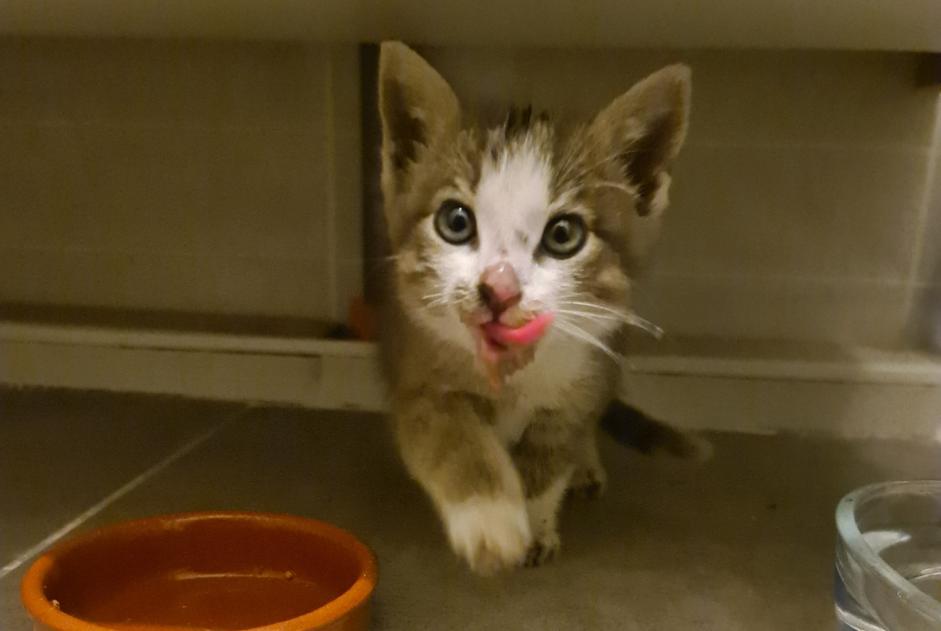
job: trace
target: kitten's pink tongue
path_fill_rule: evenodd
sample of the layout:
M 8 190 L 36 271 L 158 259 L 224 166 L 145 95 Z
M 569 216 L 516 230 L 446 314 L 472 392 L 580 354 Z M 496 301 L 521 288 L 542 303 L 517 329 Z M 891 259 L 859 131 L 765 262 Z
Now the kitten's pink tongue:
M 484 329 L 488 337 L 506 346 L 529 346 L 541 339 L 552 322 L 555 316 L 550 312 L 543 312 L 519 327 L 513 328 L 499 322 L 490 322 L 484 325 Z

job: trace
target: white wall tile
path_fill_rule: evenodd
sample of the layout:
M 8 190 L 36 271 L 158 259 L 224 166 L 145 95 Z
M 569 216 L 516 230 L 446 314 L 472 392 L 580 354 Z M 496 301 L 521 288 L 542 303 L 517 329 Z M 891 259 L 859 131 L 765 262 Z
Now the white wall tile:
M 932 158 L 929 164 L 928 180 L 929 188 L 925 194 L 922 223 L 919 227 L 920 239 L 916 253 L 919 258 L 915 262 L 911 301 L 910 326 L 912 333 L 919 345 L 941 352 L 941 90 L 934 86 L 937 93 L 936 123 Z
M 904 283 L 867 282 L 848 279 L 775 278 L 771 277 L 720 275 L 709 277 L 692 273 L 685 275 L 651 275 L 641 280 L 635 291 L 635 308 L 639 314 L 663 328 L 667 336 L 704 336 L 708 337 L 766 339 L 893 347 L 903 344 L 906 332 L 908 284 Z
M 0 259 L 6 272 L 0 280 L 0 301 L 52 303 L 323 318 L 344 313 L 336 287 L 341 282 L 327 258 L 342 249 L 347 258 L 357 258 L 361 249 L 361 230 L 328 226 L 328 211 L 347 216 L 360 212 L 359 140 L 350 126 L 359 126 L 357 47 L 332 48 L 288 43 L 75 40 L 0 40 L 0 159 Z M 360 291 L 361 275 L 353 265 L 342 278 L 345 302 Z M 341 177 L 326 167 L 341 154 L 337 143 L 345 143 Z
M 359 291 L 361 218 L 358 58 L 354 47 L 326 49 L 297 43 L 0 40 L 0 232 L 0 256 L 8 273 L 0 282 L 0 300 L 59 302 L 317 317 L 343 315 L 344 303 Z M 941 212 L 929 212 L 927 226 L 920 226 L 925 173 L 936 115 L 937 91 L 914 88 L 915 55 L 874 53 L 486 49 L 437 48 L 424 50 L 475 113 L 492 114 L 510 102 L 530 102 L 568 116 L 588 116 L 653 69 L 681 59 L 695 70 L 692 134 L 677 166 L 672 208 L 648 279 L 642 283 L 644 307 L 674 333 L 812 339 L 842 338 L 863 343 L 890 343 L 901 335 L 919 229 L 926 229 L 916 283 L 933 284 L 941 236 Z
M 918 263 L 916 281 L 921 284 L 937 285 L 941 286 L 941 86 L 934 86 L 936 105 L 935 113 L 936 117 L 932 159 L 929 166 L 931 170 L 928 177 L 930 188 L 926 193 L 925 198 L 924 220 L 926 224 L 921 227 L 924 231 L 921 252 L 921 259 Z
M 529 103 L 562 114 L 584 116 L 593 113 L 647 74 L 669 63 L 684 62 L 692 66 L 694 86 L 691 142 L 743 142 L 749 144 L 837 143 L 927 146 L 930 141 L 934 95 L 930 89 L 915 89 L 916 55 L 877 53 L 759 51 L 693 51 L 423 48 L 422 50 L 472 109 L 482 106 L 501 110 L 510 102 Z
M 332 93 L 328 95 L 329 127 L 328 133 L 331 168 L 328 174 L 328 185 L 333 193 L 329 204 L 333 215 L 331 231 L 334 236 L 330 268 L 334 277 L 333 318 L 344 319 L 348 316 L 348 307 L 354 299 L 364 293 L 364 274 L 363 257 L 365 252 L 361 245 L 364 240 L 364 190 L 362 156 L 363 149 L 362 132 L 363 115 L 360 90 L 360 54 L 355 48 L 331 49 L 330 56 Z M 350 81 L 348 77 L 355 77 L 357 81 Z
M 207 177 L 210 201 L 208 221 L 200 225 L 200 232 L 216 251 L 236 255 L 241 252 L 264 253 L 269 256 L 303 256 L 315 259 L 323 259 L 327 239 L 325 217 L 329 183 L 325 168 L 327 147 L 321 130 L 303 129 L 261 129 L 234 129 L 220 134 L 211 148 Z
M 656 269 L 675 274 L 695 273 L 710 275 L 867 279 L 905 281 L 909 270 L 923 188 L 926 151 L 879 147 L 730 145 L 699 145 L 686 146 L 675 171 L 673 194 L 657 256 Z
M 84 184 L 75 167 L 80 161 L 79 141 L 74 129 L 68 125 L 28 126 L 0 123 L 0 220 L 0 248 L 21 245 L 26 242 L 63 247 L 71 245 L 74 233 L 83 225 L 85 218 L 76 203 L 76 198 Z
M 83 183 L 75 195 L 74 202 L 84 220 L 73 230 L 71 247 L 93 250 L 135 252 L 155 252 L 165 248 L 170 252 L 194 252 L 199 247 L 201 223 L 205 224 L 209 211 L 208 167 L 210 160 L 212 135 L 201 130 L 136 127 L 96 124 L 73 127 L 81 145 L 78 159 L 67 167 L 79 173 Z
M 0 40 L 0 73 L 3 97 L 0 101 L 0 118 L 29 121 L 66 119 L 74 122 L 135 123 L 190 125 L 312 124 L 324 116 L 321 95 L 324 84 L 324 48 L 288 43 L 218 43 L 148 40 L 27 40 Z
M 212 257 L 204 253 L 193 255 L 136 250 L 119 251 L 29 247 L 15 248 L 0 248 L 0 269 L 15 271 L 0 275 L 0 297 L 18 302 L 137 309 L 152 309 L 229 314 L 257 314 L 304 318 L 323 317 L 329 307 L 323 285 L 323 262 L 305 257 L 268 257 L 253 255 Z

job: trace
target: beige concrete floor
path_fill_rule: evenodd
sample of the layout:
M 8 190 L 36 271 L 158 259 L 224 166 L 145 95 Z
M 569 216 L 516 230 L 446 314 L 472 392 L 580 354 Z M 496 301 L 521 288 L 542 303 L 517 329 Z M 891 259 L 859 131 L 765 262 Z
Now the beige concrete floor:
M 598 501 L 570 501 L 562 516 L 563 556 L 553 565 L 490 579 L 474 578 L 451 556 L 429 505 L 397 464 L 380 418 L 368 415 L 273 409 L 251 409 L 157 398 L 0 390 L 0 567 L 22 557 L 22 553 L 130 481 L 136 484 L 79 525 L 80 530 L 132 517 L 187 510 L 240 509 L 288 512 L 324 519 L 354 531 L 377 551 L 381 573 L 375 608 L 375 629 L 620 629 L 812 630 L 833 628 L 831 597 L 834 504 L 842 494 L 861 484 L 885 479 L 940 477 L 941 450 L 932 445 L 882 441 L 846 442 L 814 438 L 712 434 L 716 457 L 702 465 L 643 459 L 609 442 L 603 448 L 611 482 L 608 494 Z M 30 627 L 19 606 L 17 588 L 26 563 L 0 580 L 0 630 L 24 631 Z

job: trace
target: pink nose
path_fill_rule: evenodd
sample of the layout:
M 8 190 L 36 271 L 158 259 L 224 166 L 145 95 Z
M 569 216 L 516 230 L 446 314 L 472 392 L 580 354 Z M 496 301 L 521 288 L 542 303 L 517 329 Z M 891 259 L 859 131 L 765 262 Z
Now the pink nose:
M 500 262 L 485 269 L 480 278 L 478 289 L 482 300 L 496 315 L 519 302 L 521 295 L 519 280 L 513 267 L 508 262 Z

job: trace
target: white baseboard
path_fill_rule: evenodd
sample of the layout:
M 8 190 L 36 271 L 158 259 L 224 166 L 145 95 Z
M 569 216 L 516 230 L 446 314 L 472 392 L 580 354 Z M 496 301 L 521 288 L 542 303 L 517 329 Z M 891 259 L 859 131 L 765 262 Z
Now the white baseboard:
M 258 337 L 214 334 L 0 323 L 0 382 L 16 386 L 34 386 L 153 393 L 235 401 L 270 402 L 331 409 L 380 410 L 384 407 L 383 390 L 372 344 L 297 338 Z
M 237 401 L 268 402 L 331 409 L 382 411 L 386 404 L 373 344 L 306 339 L 57 326 L 0 322 L 0 383 L 11 385 L 142 392 Z M 736 355 L 632 355 L 624 378 L 626 399 L 677 425 L 699 429 L 770 433 L 786 431 L 856 437 L 933 438 L 941 422 L 941 361 L 924 355 L 844 348 L 841 353 L 813 358 Z

